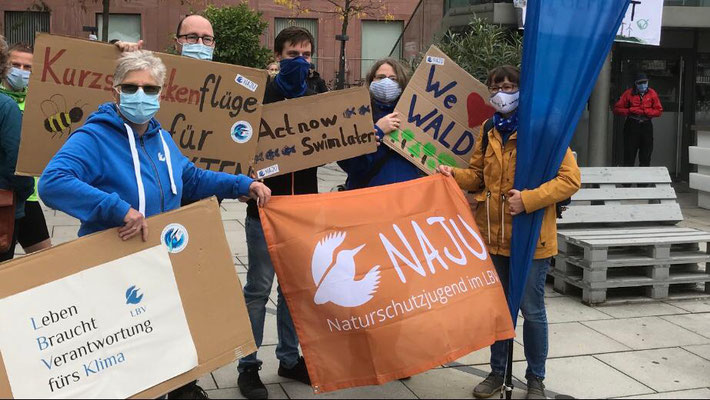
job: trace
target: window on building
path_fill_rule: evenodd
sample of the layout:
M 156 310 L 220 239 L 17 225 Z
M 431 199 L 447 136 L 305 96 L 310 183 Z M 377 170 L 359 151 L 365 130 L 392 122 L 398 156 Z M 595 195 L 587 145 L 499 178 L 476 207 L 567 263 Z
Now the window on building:
M 4 35 L 9 45 L 11 45 L 19 42 L 26 43 L 33 46 L 36 32 L 50 32 L 50 12 L 14 11 L 6 11 L 4 14 Z
M 313 55 L 312 58 L 312 63 L 317 66 L 317 60 L 318 26 L 318 19 L 294 18 L 275 18 L 274 27 L 274 38 L 284 29 L 290 26 L 298 26 L 306 29 L 314 36 L 314 47 L 312 50 Z M 273 43 L 272 39 L 271 43 Z
M 130 42 L 136 42 L 140 40 L 142 36 L 141 31 L 141 14 L 109 14 L 109 24 L 108 41 L 115 39 Z M 102 14 L 97 12 L 96 17 L 97 35 L 100 40 L 102 39 L 103 21 Z
M 362 21 L 362 40 L 361 63 L 361 78 L 365 78 L 373 64 L 379 59 L 387 57 L 391 54 L 396 57 L 401 57 L 401 44 L 398 40 L 403 30 L 403 21 Z M 392 51 L 396 43 L 397 47 L 393 53 Z

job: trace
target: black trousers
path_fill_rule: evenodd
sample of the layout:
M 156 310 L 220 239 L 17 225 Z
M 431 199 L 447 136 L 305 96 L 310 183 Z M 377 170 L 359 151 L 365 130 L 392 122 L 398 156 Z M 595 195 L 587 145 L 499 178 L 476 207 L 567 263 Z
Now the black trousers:
M 641 121 L 631 118 L 627 118 L 624 127 L 624 166 L 634 166 L 638 153 L 639 162 L 639 166 L 650 166 L 651 156 L 653 149 L 653 126 L 651 120 Z

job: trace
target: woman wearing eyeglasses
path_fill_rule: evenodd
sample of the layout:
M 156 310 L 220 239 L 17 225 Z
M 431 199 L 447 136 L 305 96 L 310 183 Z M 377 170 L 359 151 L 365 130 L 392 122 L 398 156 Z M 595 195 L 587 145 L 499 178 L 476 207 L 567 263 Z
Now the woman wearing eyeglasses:
M 166 71 L 164 63 L 151 52 L 139 50 L 122 54 L 114 75 L 114 102 L 104 104 L 88 118 L 85 124 L 74 132 L 46 168 L 40 180 L 39 189 L 42 198 L 48 206 L 65 212 L 81 220 L 79 237 L 98 231 L 118 227 L 118 234 L 125 241 L 139 234 L 147 241 L 148 226 L 144 218 L 178 208 L 182 197 L 192 201 L 215 195 L 221 198 L 252 197 L 262 206 L 270 199 L 270 190 L 263 184 L 243 175 L 233 175 L 200 169 L 181 153 L 168 132 L 164 131 L 154 116 L 160 108 L 160 94 Z
M 507 294 L 510 263 L 510 249 L 513 216 L 522 213 L 531 213 L 539 209 L 546 209 L 533 263 L 525 286 L 521 307 L 524 319 L 523 334 L 525 353 L 528 365 L 526 372 L 528 399 L 545 399 L 544 382 L 548 345 L 548 329 L 544 299 L 545 280 L 552 256 L 557 255 L 556 212 L 555 204 L 572 196 L 580 187 L 580 172 L 572 152 L 568 149 L 556 177 L 537 188 L 520 191 L 513 189 L 517 152 L 519 86 L 520 72 L 515 66 L 501 66 L 490 71 L 487 81 L 490 94 L 490 102 L 496 111 L 493 117 L 482 125 L 481 132 L 468 168 L 455 168 L 439 165 L 438 171 L 447 176 L 453 176 L 462 189 L 473 192 L 478 203 L 475 213 L 476 221 L 480 229 L 503 287 Z M 473 393 L 476 398 L 489 398 L 503 387 L 507 356 L 506 342 L 501 341 L 492 344 L 490 363 L 492 371 L 486 379 L 475 387 Z
M 379 143 L 385 135 L 399 129 L 402 117 L 394 109 L 401 95 L 409 81 L 409 75 L 405 66 L 397 60 L 392 58 L 384 58 L 375 62 L 366 77 L 366 82 L 371 96 L 373 121 L 378 139 L 378 150 L 374 153 L 364 155 L 338 162 L 339 166 L 348 174 L 345 187 L 348 190 L 383 185 L 415 179 L 421 176 L 419 169 L 393 150 Z

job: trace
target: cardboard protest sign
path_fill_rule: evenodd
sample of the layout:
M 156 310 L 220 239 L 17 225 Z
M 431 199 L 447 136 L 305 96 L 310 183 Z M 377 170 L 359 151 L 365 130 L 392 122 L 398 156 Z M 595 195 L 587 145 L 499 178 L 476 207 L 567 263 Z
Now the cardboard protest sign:
M 259 132 L 259 138 L 254 163 L 258 178 L 275 176 L 357 156 L 376 151 L 376 139 L 368 88 L 359 87 L 350 89 L 293 99 L 265 105 Z
M 489 105 L 487 88 L 457 65 L 435 46 L 431 46 L 421 63 L 415 72 L 395 108 L 400 114 L 402 120 L 401 129 L 388 134 L 383 142 L 405 157 L 427 174 L 432 174 L 439 164 L 461 167 L 467 167 L 474 149 L 474 144 L 484 121 L 493 115 L 494 109 Z
M 502 287 L 466 200 L 453 179 L 437 175 L 406 182 L 352 191 L 283 197 L 275 196 L 265 208 L 259 210 L 270 255 L 294 321 L 314 391 L 323 392 L 349 387 L 378 384 L 416 374 L 457 359 L 473 351 L 514 336 L 512 322 Z
M 166 65 L 167 73 L 161 96 L 161 108 L 156 117 L 163 129 L 169 132 L 178 146 L 198 167 L 235 174 L 246 173 L 256 147 L 257 138 L 254 132 L 260 120 L 266 73 L 262 70 L 199 60 L 168 54 L 156 53 Z M 113 75 L 120 52 L 115 46 L 104 43 L 41 33 L 36 37 L 33 66 L 22 129 L 22 136 L 17 167 L 17 174 L 38 176 L 72 131 L 76 130 L 99 105 L 113 100 Z
M 0 268 L 0 393 L 1 398 L 120 398 L 131 397 L 155 398 L 256 350 L 244 299 L 224 232 L 216 199 L 212 198 L 149 219 L 149 240 L 145 243 L 138 237 L 126 242 L 120 240 L 115 229 L 92 235 L 3 264 Z

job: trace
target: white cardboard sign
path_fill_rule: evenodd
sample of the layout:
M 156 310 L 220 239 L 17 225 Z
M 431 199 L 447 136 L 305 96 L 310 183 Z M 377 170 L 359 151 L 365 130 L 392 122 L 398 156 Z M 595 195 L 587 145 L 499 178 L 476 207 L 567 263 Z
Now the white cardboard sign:
M 169 255 L 165 247 L 159 245 L 42 285 L 0 300 L 0 348 L 14 398 L 126 398 L 192 369 L 198 365 L 197 353 L 187 323 Z

